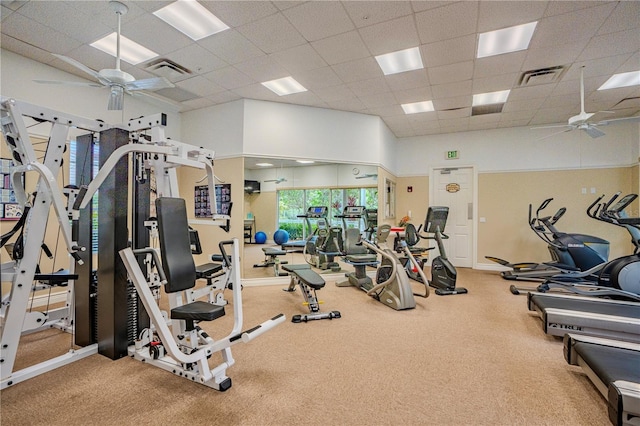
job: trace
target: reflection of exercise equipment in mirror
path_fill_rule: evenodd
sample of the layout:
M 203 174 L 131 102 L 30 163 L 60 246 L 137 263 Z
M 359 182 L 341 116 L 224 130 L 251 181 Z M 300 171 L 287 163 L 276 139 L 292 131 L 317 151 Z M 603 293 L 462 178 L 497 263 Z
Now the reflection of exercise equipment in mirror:
M 304 299 L 304 304 L 307 305 L 311 313 L 304 315 L 295 315 L 291 318 L 293 323 L 307 322 L 313 320 L 341 318 L 340 311 L 320 312 L 319 304 L 323 302 L 318 301 L 315 291 L 325 287 L 325 282 L 323 278 L 311 269 L 310 265 L 301 264 L 303 265 L 287 265 L 283 266 L 284 270 L 290 273 L 291 279 L 289 287 L 283 290 L 289 292 L 294 292 L 296 284 L 299 286 Z
M 432 276 L 429 285 L 435 288 L 436 295 L 446 295 L 463 294 L 467 293 L 467 289 L 460 287 L 456 287 L 457 272 L 452 263 L 448 260 L 442 240 L 450 238 L 443 232 L 445 228 L 448 216 L 449 208 L 445 206 L 439 206 L 433 207 L 429 206 L 424 226 L 424 232 L 433 235 L 420 235 L 421 238 L 435 240 L 439 250 L 440 255 L 432 260 L 431 273 Z
M 308 208 L 306 213 L 296 217 L 304 219 L 306 237 L 301 240 L 291 240 L 281 244 L 281 249 L 289 251 L 298 251 L 303 252 L 306 245 L 309 240 L 315 237 L 318 229 L 314 230 L 311 221 L 314 220 L 318 221 L 322 219 L 326 220 L 328 213 L 328 208 L 325 206 L 312 206 Z
M 335 257 L 342 253 L 343 243 L 342 229 L 338 226 L 329 226 L 326 218 L 328 213 L 328 208 L 325 206 L 313 206 L 308 209 L 307 214 L 298 217 L 305 217 L 309 229 L 311 229 L 310 219 L 316 219 L 316 229 L 308 236 L 303 247 L 303 254 L 306 262 L 311 265 L 320 269 L 325 270 L 329 269 L 334 272 L 340 271 L 340 265 L 335 261 Z M 290 247 L 288 243 L 282 247 Z
M 286 261 L 281 261 L 279 256 L 284 256 L 288 253 L 286 251 L 275 248 L 269 247 L 263 247 L 262 250 L 265 256 L 265 258 L 262 263 L 252 265 L 254 268 L 265 267 L 274 267 L 274 276 L 285 276 L 288 274 L 285 272 L 280 272 L 280 266 L 289 263 Z
M 356 267 L 356 273 L 347 275 L 347 280 L 335 283 L 339 287 L 347 287 L 352 285 L 359 288 L 375 299 L 396 310 L 413 309 L 416 305 L 412 288 L 405 269 L 393 251 L 385 245 L 391 229 L 390 224 L 379 225 L 376 234 L 376 243 L 362 240 L 363 245 L 381 257 L 380 265 L 377 270 L 375 285 L 371 278 L 366 275 L 366 264 L 351 263 Z M 421 297 L 428 297 L 429 291 L 425 284 L 425 294 Z

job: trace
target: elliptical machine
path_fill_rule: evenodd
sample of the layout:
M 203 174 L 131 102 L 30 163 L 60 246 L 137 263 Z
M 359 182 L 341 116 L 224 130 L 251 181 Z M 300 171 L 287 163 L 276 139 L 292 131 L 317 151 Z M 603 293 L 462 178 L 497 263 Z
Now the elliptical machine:
M 640 302 L 640 217 L 626 217 L 624 210 L 637 198 L 637 194 L 629 194 L 619 200 L 615 205 L 611 206 L 621 193 L 615 193 L 607 203 L 599 203 L 605 196 L 601 196 L 587 208 L 587 214 L 591 218 L 625 228 L 630 234 L 634 249 L 633 253 L 596 266 L 585 271 L 567 272 L 561 272 L 551 277 L 537 287 L 530 289 L 518 288 L 512 285 L 510 289 L 513 294 L 519 294 L 523 291 L 531 291 L 546 292 L 552 289 L 561 289 L 582 295 L 595 296 L 620 297 Z
M 432 276 L 429 285 L 435 288 L 436 295 L 445 295 L 464 294 L 468 293 L 468 289 L 461 287 L 456 287 L 457 272 L 454 266 L 448 259 L 444 247 L 443 240 L 450 238 L 443 232 L 445 228 L 448 216 L 449 208 L 445 206 L 429 206 L 423 229 L 427 233 L 432 235 L 422 235 L 418 234 L 420 238 L 435 240 L 440 254 L 432 260 L 431 273 Z
M 540 263 L 530 262 L 511 263 L 498 257 L 484 256 L 488 259 L 504 266 L 512 268 L 512 270 L 500 272 L 503 279 L 514 280 L 536 281 L 540 282 L 563 272 L 576 272 L 585 271 L 607 262 L 609 255 L 609 241 L 590 235 L 569 233 L 565 233 L 558 230 L 555 225 L 566 212 L 566 208 L 562 207 L 552 216 L 540 217 L 540 213 L 549 205 L 553 198 L 548 198 L 541 203 L 537 210 L 534 218 L 532 213 L 533 207 L 529 204 L 529 226 L 539 238 L 546 242 L 552 261 Z

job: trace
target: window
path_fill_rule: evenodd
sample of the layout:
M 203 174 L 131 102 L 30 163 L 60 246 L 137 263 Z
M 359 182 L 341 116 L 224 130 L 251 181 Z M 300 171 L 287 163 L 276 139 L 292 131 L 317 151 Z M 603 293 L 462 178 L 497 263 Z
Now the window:
M 70 140 L 70 155 L 69 178 L 70 185 L 82 186 L 80 185 L 88 185 L 90 182 L 76 182 L 76 168 L 81 166 L 76 163 L 77 153 L 77 144 L 75 140 Z M 96 253 L 98 249 L 98 203 L 99 191 L 97 191 L 93 197 L 92 202 L 92 253 Z M 99 169 L 99 145 L 96 143 L 93 144 L 93 164 L 90 166 L 92 170 L 92 179 L 96 177 Z M 89 165 L 83 165 L 80 167 L 86 167 Z
M 278 228 L 288 231 L 291 239 L 306 238 L 311 230 L 306 229 L 304 218 L 297 217 L 304 214 L 310 206 L 327 206 L 329 210 L 328 224 L 343 227 L 342 219 L 334 217 L 341 214 L 345 206 L 352 206 L 361 205 L 368 209 L 378 209 L 378 190 L 374 187 L 369 188 L 332 188 L 284 190 L 278 190 Z M 347 223 L 348 227 L 359 227 L 362 231 L 365 225 L 362 220 L 356 225 L 355 220 Z

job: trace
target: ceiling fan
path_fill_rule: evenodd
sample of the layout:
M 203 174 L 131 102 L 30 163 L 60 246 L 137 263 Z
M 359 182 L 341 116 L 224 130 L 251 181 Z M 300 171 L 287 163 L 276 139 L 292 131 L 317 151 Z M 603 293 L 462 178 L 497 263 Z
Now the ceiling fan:
M 121 25 L 121 17 L 128 12 L 128 7 L 124 4 L 118 1 L 111 1 L 108 3 L 117 16 L 116 51 L 116 64 L 115 69 L 104 69 L 96 71 L 69 57 L 57 54 L 52 55 L 79 69 L 95 78 L 101 85 L 109 88 L 110 92 L 108 106 L 108 110 L 123 110 L 124 93 L 132 95 L 136 93 L 144 94 L 143 90 L 154 90 L 175 87 L 173 83 L 163 77 L 152 78 L 137 80 L 131 75 L 125 72 L 120 69 L 120 47 Z M 34 80 L 35 82 L 49 84 L 63 84 L 81 86 L 102 87 L 95 83 L 66 82 L 58 81 Z
M 358 176 L 356 176 L 355 179 L 361 179 L 372 178 L 377 179 L 378 175 L 379 174 L 373 173 L 368 173 Z
M 614 122 L 628 120 L 639 120 L 640 116 L 617 118 L 595 122 L 589 121 L 596 113 L 612 113 L 609 111 L 600 111 L 593 113 L 586 113 L 584 105 L 584 66 L 581 67 L 580 82 L 581 110 L 579 114 L 569 118 L 567 125 L 556 125 L 535 127 L 532 129 L 553 128 L 568 128 L 560 132 L 553 133 L 540 139 L 544 139 L 558 134 L 576 130 L 582 130 L 592 138 L 596 138 L 606 135 L 603 131 L 598 128 L 598 126 L 603 126 Z
M 264 180 L 264 182 L 274 182 L 276 185 L 281 183 L 283 182 L 287 182 L 287 179 L 284 177 L 279 177 L 279 178 L 267 180 Z

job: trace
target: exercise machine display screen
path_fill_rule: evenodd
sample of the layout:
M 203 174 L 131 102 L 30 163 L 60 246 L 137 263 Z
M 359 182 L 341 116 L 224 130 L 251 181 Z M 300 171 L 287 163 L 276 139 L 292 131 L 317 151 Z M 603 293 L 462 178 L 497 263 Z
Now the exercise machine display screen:
M 429 207 L 426 218 L 424 228 L 425 232 L 430 233 L 435 233 L 438 228 L 441 233 L 444 232 L 448 216 L 449 208 L 445 206 L 439 206 L 437 207 Z

